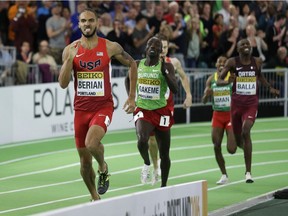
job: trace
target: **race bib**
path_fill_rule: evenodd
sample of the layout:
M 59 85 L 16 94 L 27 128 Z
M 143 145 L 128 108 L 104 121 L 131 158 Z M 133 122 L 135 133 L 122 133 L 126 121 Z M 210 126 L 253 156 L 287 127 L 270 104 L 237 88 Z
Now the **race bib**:
M 256 77 L 237 77 L 236 80 L 236 94 L 243 95 L 256 95 Z
M 104 73 L 102 72 L 77 72 L 77 96 L 104 96 Z

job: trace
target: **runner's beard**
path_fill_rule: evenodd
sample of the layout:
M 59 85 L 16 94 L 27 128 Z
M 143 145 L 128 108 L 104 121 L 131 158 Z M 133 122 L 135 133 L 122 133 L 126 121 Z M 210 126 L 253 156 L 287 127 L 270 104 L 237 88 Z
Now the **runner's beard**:
M 83 36 L 87 38 L 90 38 L 95 35 L 97 28 L 95 28 L 91 34 L 86 34 L 85 31 L 84 33 L 82 29 L 80 29 L 82 33 Z

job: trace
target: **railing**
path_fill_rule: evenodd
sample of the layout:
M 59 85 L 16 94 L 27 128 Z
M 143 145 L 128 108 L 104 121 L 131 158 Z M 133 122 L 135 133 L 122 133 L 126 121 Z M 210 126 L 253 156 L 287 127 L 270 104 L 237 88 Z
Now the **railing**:
M 274 98 L 267 89 L 260 85 L 259 97 L 259 101 L 261 104 L 278 105 L 284 105 L 284 116 L 287 117 L 288 103 L 287 95 L 288 93 L 288 68 L 283 69 L 263 69 L 262 71 L 265 77 L 273 87 L 280 90 L 280 95 L 278 98 Z M 205 105 L 201 101 L 205 87 L 206 81 L 211 74 L 215 72 L 215 69 L 202 69 L 198 68 L 194 69 L 188 68 L 184 68 L 185 71 L 189 79 L 193 100 L 193 107 L 199 106 L 208 106 L 212 105 L 209 102 Z M 61 66 L 58 66 L 57 70 L 52 72 L 46 68 L 46 72 L 40 65 L 27 65 L 26 78 L 26 83 L 21 84 L 29 84 L 51 82 L 57 82 L 60 69 Z M 184 89 L 182 87 L 180 79 L 178 79 L 179 91 L 174 97 L 175 104 L 175 108 L 181 108 L 186 96 Z M 124 77 L 127 75 L 128 71 L 127 67 L 120 67 L 112 66 L 112 77 Z M 19 73 L 18 68 L 13 65 L 11 69 L 14 81 L 17 81 L 17 73 Z M 189 122 L 190 120 L 190 113 L 191 109 L 186 109 L 186 121 Z

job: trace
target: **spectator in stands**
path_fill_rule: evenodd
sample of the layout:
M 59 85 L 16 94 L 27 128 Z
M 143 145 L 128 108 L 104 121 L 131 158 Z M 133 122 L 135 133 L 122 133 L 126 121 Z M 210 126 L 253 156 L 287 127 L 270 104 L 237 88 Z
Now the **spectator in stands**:
M 65 32 L 65 42 L 67 46 L 70 42 L 70 39 L 72 30 L 71 15 L 71 13 L 70 8 L 66 7 L 63 7 L 61 14 L 62 17 L 66 19 L 67 25 L 70 25 L 70 28 L 67 28 Z
M 266 58 L 264 54 L 263 55 L 263 51 L 265 51 L 269 48 L 268 47 L 265 41 L 260 37 L 256 35 L 256 31 L 255 26 L 251 25 L 248 25 L 246 28 L 246 32 L 247 38 L 249 41 L 252 48 L 252 55 L 256 57 L 260 57 L 263 62 L 267 59 Z
M 9 21 L 8 16 L 9 2 L 7 1 L 0 1 L 0 21 L 1 25 L 0 26 L 0 38 L 3 44 L 6 45 L 10 45 L 8 39 L 8 35 Z
M 223 19 L 224 25 L 227 29 L 228 28 L 230 23 L 229 21 L 230 15 L 230 8 L 231 4 L 230 0 L 223 0 L 222 3 L 222 8 L 216 13 L 219 13 L 223 15 Z
M 3 46 L 1 38 L 0 39 L 0 86 L 5 85 L 5 83 L 7 76 L 11 74 L 11 67 L 14 62 L 12 57 L 6 48 Z
M 185 65 L 185 58 L 187 50 L 187 30 L 186 25 L 181 14 L 179 13 L 175 13 L 173 21 L 170 24 L 173 30 L 173 36 L 172 41 L 178 48 L 172 51 L 171 54 L 172 57 L 178 58 L 182 65 Z
M 135 8 L 131 8 L 127 13 L 126 20 L 124 23 L 125 26 L 127 30 L 128 35 L 131 35 L 133 32 L 136 25 L 136 18 L 139 14 Z
M 39 70 L 42 76 L 42 80 L 41 80 L 43 83 L 55 81 L 57 80 L 56 77 L 58 77 L 58 73 L 57 64 L 53 56 L 49 55 L 49 44 L 47 40 L 44 40 L 40 41 L 38 49 L 40 50 L 32 56 L 34 57 L 32 59 L 33 64 L 37 64 L 39 66 Z
M 100 31 L 104 34 L 105 38 L 109 32 L 113 30 L 113 24 L 111 16 L 109 13 L 102 13 L 104 14 L 100 15 L 100 19 L 98 20 L 99 22 L 99 28 L 98 26 L 99 31 Z
M 219 43 L 221 34 L 223 33 L 225 29 L 223 19 L 223 15 L 219 13 L 217 13 L 216 15 L 215 13 L 214 19 L 214 23 L 212 29 L 213 34 L 213 38 L 212 47 L 214 50 L 219 48 Z
M 213 36 L 213 29 L 212 31 L 213 23 L 213 19 L 211 15 L 211 6 L 209 2 L 205 2 L 200 10 L 200 27 L 199 25 L 202 40 L 200 48 L 200 54 L 198 62 L 198 67 L 205 68 L 210 67 L 214 67 L 214 63 L 212 62 L 216 61 L 216 58 L 217 57 L 213 57 L 215 54 L 215 49 L 212 48 Z M 208 62 L 207 59 L 211 59 Z
M 141 9 L 141 14 L 149 18 L 153 17 L 155 14 L 155 8 L 156 6 L 155 1 L 151 0 L 152 1 L 145 1 L 145 7 L 142 11 Z
M 148 19 L 148 23 L 150 30 L 153 26 L 155 29 L 154 34 L 157 34 L 160 30 L 161 22 L 162 24 L 163 20 L 164 11 L 160 4 L 157 4 L 155 7 L 155 12 L 153 16 Z
M 196 68 L 198 59 L 200 54 L 201 35 L 200 33 L 199 26 L 200 23 L 199 18 L 198 18 L 195 17 L 190 20 L 189 21 L 187 25 L 188 27 L 187 31 L 188 33 L 188 46 L 186 60 L 186 67 L 191 68 Z
M 277 55 L 277 51 L 280 46 L 282 46 L 282 41 L 284 37 L 286 30 L 286 25 L 285 27 L 286 21 L 286 16 L 283 14 L 277 14 L 276 19 L 273 24 L 269 25 L 266 30 L 266 44 L 267 42 L 269 52 L 267 53 L 267 57 L 268 59 L 275 58 Z
M 76 40 L 80 39 L 80 38 L 82 34 L 80 28 L 79 30 L 78 21 L 79 14 L 83 12 L 87 7 L 87 3 L 83 1 L 78 1 L 77 4 L 76 11 L 71 17 L 71 25 L 72 23 L 71 31 L 70 42 L 72 42 Z M 97 2 L 96 0 L 95 2 Z
M 257 27 L 259 31 L 260 30 L 264 32 L 266 31 L 267 26 L 273 25 L 275 14 L 276 12 L 274 4 L 268 4 L 268 2 L 265 2 L 265 9 L 258 19 L 258 23 Z
M 280 46 L 277 51 L 277 56 L 274 58 L 272 58 L 262 67 L 266 68 L 271 69 L 283 69 L 288 68 L 288 64 L 287 49 L 285 46 Z M 284 97 L 284 82 L 285 74 L 282 72 L 277 71 L 275 76 L 271 74 L 270 73 L 271 77 L 270 83 L 274 83 L 275 88 L 279 89 L 280 91 L 280 97 Z
M 16 59 L 26 63 L 28 64 L 32 63 L 32 58 L 33 52 L 31 51 L 31 47 L 29 42 L 25 41 L 21 44 L 20 52 L 17 53 Z
M 37 32 L 38 24 L 36 17 L 36 13 L 37 7 L 36 5 L 31 5 L 29 8 L 28 3 L 30 2 L 19 1 L 18 3 L 13 6 L 9 9 L 9 14 L 10 26 L 11 30 L 10 39 L 12 40 L 18 51 L 19 53 L 21 50 L 22 42 L 27 41 L 30 45 L 33 51 L 34 49 L 33 45 L 34 43 L 34 34 Z
M 226 56 L 228 58 L 233 57 L 237 55 L 237 43 L 239 39 L 239 29 L 237 26 L 236 28 L 232 28 L 228 30 L 227 35 L 227 39 L 225 36 L 220 43 L 221 44 L 220 49 L 220 53 L 218 54 Z M 223 32 L 222 34 L 224 34 Z
M 27 83 L 28 75 L 29 68 L 28 67 L 32 62 L 32 57 L 33 53 L 31 50 L 29 42 L 25 41 L 21 44 L 20 52 L 18 52 L 16 58 L 17 60 L 15 70 L 15 84 L 25 84 Z
M 133 32 L 131 36 L 133 44 L 132 48 L 131 49 L 131 53 L 130 53 L 133 58 L 137 60 L 143 58 L 144 52 L 145 54 L 146 43 L 154 34 L 154 32 L 155 28 L 151 28 L 149 32 L 146 28 L 147 22 L 147 18 L 140 14 L 136 18 L 136 25 Z
M 106 38 L 111 41 L 119 43 L 126 51 L 128 51 L 127 46 L 128 48 L 129 43 L 128 45 L 129 42 L 128 42 L 130 38 L 125 31 L 123 31 L 124 28 L 122 22 L 118 20 L 114 20 L 113 25 L 113 30 L 109 32 Z M 123 65 L 116 60 L 116 59 L 112 59 L 111 64 L 114 65 Z
M 116 19 L 122 21 L 120 22 L 124 22 L 126 20 L 126 16 L 124 12 L 123 11 L 123 7 L 124 9 L 122 1 L 117 0 L 117 1 L 114 2 L 114 8 L 110 13 L 111 17 L 113 21 Z
M 47 34 L 46 27 L 46 21 L 52 16 L 51 13 L 51 7 L 53 2 L 52 1 L 42 0 L 42 6 L 37 9 L 37 14 L 38 26 L 37 37 L 37 41 L 46 40 L 48 40 L 49 39 Z
M 168 14 L 164 15 L 163 19 L 165 20 L 167 24 L 170 24 L 174 22 L 174 20 L 175 14 L 179 12 L 179 4 L 177 2 L 173 1 L 174 2 L 170 2 L 169 5 L 169 10 Z
M 54 58 L 56 62 L 60 65 L 62 62 L 62 52 L 65 46 L 66 46 L 65 39 L 65 33 L 70 27 L 70 23 L 67 23 L 66 19 L 61 16 L 62 6 L 63 5 L 59 2 L 54 2 L 52 6 L 52 17 L 49 18 L 46 23 L 46 28 L 47 34 L 49 38 L 50 49 L 50 53 Z

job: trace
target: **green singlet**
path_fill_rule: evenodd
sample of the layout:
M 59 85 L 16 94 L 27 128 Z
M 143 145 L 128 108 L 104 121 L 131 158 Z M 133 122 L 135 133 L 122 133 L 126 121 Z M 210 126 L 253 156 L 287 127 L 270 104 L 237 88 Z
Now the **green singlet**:
M 164 76 L 162 74 L 161 69 L 161 65 L 160 61 L 157 65 L 153 66 L 145 66 L 144 64 L 146 59 L 142 59 L 139 63 L 138 68 L 137 91 L 137 98 L 136 103 L 137 107 L 142 108 L 148 110 L 153 110 L 161 108 L 166 106 L 167 102 L 165 96 L 168 86 Z
M 212 106 L 213 110 L 218 111 L 230 111 L 231 98 L 232 88 L 232 84 L 230 84 L 223 86 L 217 86 L 216 84 L 218 77 L 218 76 L 217 72 L 215 72 L 212 80 L 211 81 L 211 88 L 213 91 L 212 102 Z M 225 80 L 229 80 L 228 79 L 230 75 L 230 72 L 228 72 L 227 77 L 226 75 Z

